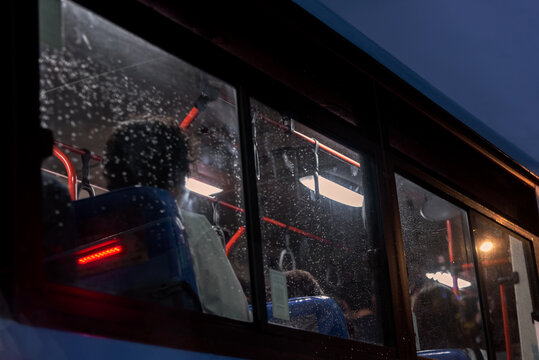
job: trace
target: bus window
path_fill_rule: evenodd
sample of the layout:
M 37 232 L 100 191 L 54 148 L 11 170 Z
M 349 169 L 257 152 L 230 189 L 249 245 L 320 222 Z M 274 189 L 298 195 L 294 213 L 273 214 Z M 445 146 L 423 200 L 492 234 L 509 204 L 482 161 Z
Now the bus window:
M 373 189 L 372 166 L 369 158 L 330 139 L 256 100 L 251 101 L 251 113 L 254 129 L 255 156 L 257 160 L 258 191 L 266 282 L 269 322 L 282 325 L 375 344 L 384 344 L 382 299 L 381 294 L 381 269 L 376 257 L 380 253 L 373 213 L 377 202 Z
M 251 320 L 248 303 L 250 284 L 244 228 L 244 216 L 235 89 L 226 83 L 133 35 L 70 1 L 48 1 L 41 16 L 40 79 L 41 124 L 52 131 L 55 139 L 54 154 L 42 164 L 46 227 L 45 258 L 47 280 L 99 292 L 186 308 L 245 321 Z
M 487 293 L 489 321 L 493 344 L 496 354 L 496 359 L 539 359 L 536 332 L 531 315 L 537 303 L 535 284 L 537 280 L 533 268 L 532 251 L 530 242 L 477 213 L 472 211 L 473 234 L 478 258 L 481 278 L 485 284 Z
M 487 354 L 479 300 L 479 294 L 473 262 L 473 250 L 470 239 L 467 215 L 465 211 L 417 185 L 401 176 L 396 174 L 397 193 L 409 283 L 417 349 L 424 350 L 450 348 L 463 348 L 480 359 Z

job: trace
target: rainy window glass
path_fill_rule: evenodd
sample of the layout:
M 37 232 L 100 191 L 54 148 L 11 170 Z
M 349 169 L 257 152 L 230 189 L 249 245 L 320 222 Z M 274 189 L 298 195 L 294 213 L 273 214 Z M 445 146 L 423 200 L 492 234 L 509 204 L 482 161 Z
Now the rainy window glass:
M 143 301 L 150 301 L 240 320 L 249 320 L 249 274 L 247 262 L 235 88 L 159 49 L 75 4 L 67 1 L 42 0 L 40 4 L 40 114 L 42 127 L 50 129 L 55 137 L 54 154 L 42 163 L 45 229 L 44 249 L 47 280 L 95 291 Z
M 479 300 L 479 290 L 477 284 L 467 215 L 465 211 L 428 191 L 401 176 L 396 175 L 398 200 L 407 267 L 417 350 L 426 350 L 452 348 L 462 349 L 478 359 L 486 358 L 486 349 Z
M 258 191 L 266 282 L 267 306 L 269 322 L 299 329 L 377 344 L 384 344 L 383 324 L 384 320 L 383 301 L 380 290 L 379 238 L 376 234 L 376 198 L 373 189 L 372 165 L 369 158 L 330 139 L 264 105 L 252 99 L 251 112 L 254 129 L 255 152 L 257 163 Z
M 481 215 L 474 212 L 472 215 L 473 231 L 482 279 L 485 284 L 487 293 L 487 303 L 492 340 L 497 359 L 539 359 L 536 333 L 531 314 L 534 309 L 533 303 L 537 301 L 536 277 L 533 270 L 533 259 L 530 243 L 526 240 Z

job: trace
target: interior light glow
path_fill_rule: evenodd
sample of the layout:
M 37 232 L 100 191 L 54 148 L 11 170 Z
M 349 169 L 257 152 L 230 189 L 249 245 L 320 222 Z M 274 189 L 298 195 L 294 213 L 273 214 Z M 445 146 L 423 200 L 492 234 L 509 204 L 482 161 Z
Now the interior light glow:
M 431 279 L 449 287 L 453 288 L 453 279 L 452 275 L 448 272 L 438 272 L 434 273 L 427 273 L 426 276 L 429 279 Z M 459 289 L 461 289 L 469 287 L 472 285 L 471 282 L 458 278 L 457 279 L 457 285 Z
M 492 250 L 494 246 L 492 242 L 490 241 L 486 241 L 482 243 L 480 247 L 480 250 L 484 252 L 488 252 Z
M 188 190 L 191 191 L 195 192 L 204 196 L 212 196 L 223 191 L 223 190 L 219 188 L 205 183 L 195 179 L 190 178 L 186 178 L 185 185 Z
M 353 207 L 362 207 L 364 200 L 364 196 L 358 193 L 348 189 L 336 183 L 321 176 L 318 176 L 319 189 L 319 193 L 323 196 L 346 205 Z M 305 186 L 311 190 L 315 192 L 315 184 L 314 177 L 315 176 L 311 175 L 300 178 L 300 182 Z
M 99 260 L 109 257 L 113 255 L 121 253 L 123 250 L 122 246 L 118 245 L 113 247 L 96 252 L 79 258 L 78 260 L 78 264 L 82 265 L 90 263 Z

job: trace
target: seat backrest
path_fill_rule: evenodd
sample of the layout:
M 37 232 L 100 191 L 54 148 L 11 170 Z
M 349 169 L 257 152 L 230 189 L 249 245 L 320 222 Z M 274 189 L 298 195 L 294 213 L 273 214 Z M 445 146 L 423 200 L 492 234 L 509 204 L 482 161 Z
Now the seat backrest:
M 71 199 L 67 187 L 62 184 L 57 178 L 47 173 L 43 172 L 41 175 L 42 179 L 42 209 L 44 230 L 43 245 L 45 256 L 50 256 L 70 249 L 76 246 L 76 235 L 74 221 L 74 214 Z
M 77 248 L 64 254 L 58 259 L 50 259 L 65 266 L 76 264 L 76 274 L 73 280 L 75 286 L 97 291 L 147 300 L 163 302 L 178 306 L 178 301 L 182 302 L 184 307 L 198 309 L 199 305 L 197 289 L 188 242 L 177 205 L 171 195 L 165 190 L 149 187 L 130 187 L 73 202 L 78 243 Z
M 417 352 L 418 356 L 439 360 L 471 360 L 467 353 L 463 350 L 459 349 L 436 349 L 434 350 L 422 350 Z
M 289 299 L 288 303 L 290 316 L 290 321 L 274 318 L 271 303 L 267 303 L 267 312 L 269 321 L 296 328 L 306 330 L 315 331 L 322 334 L 344 338 L 349 338 L 347 324 L 342 310 L 338 304 L 332 298 L 325 296 L 312 296 L 308 297 L 301 297 Z

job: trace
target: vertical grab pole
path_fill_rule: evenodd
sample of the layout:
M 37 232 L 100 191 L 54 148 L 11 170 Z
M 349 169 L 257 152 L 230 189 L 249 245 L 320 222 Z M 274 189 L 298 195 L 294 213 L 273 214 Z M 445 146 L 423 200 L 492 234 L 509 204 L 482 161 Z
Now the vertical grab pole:
M 66 168 L 67 175 L 68 181 L 68 188 L 71 200 L 77 200 L 77 179 L 76 170 L 73 164 L 67 155 L 60 150 L 58 146 L 53 145 L 53 152 L 54 156 L 58 158 Z
M 453 291 L 454 295 L 458 297 L 458 277 L 456 273 L 456 268 L 454 264 L 454 255 L 453 242 L 452 233 L 451 222 L 448 218 L 446 221 L 447 236 L 448 242 L 449 259 L 450 265 L 450 270 L 452 278 L 453 284 Z
M 505 344 L 506 348 L 507 360 L 512 360 L 511 340 L 510 331 L 510 327 L 506 301 L 505 296 L 505 292 L 503 283 L 500 283 L 499 287 L 500 289 L 500 294 L 502 313 L 504 332 Z

